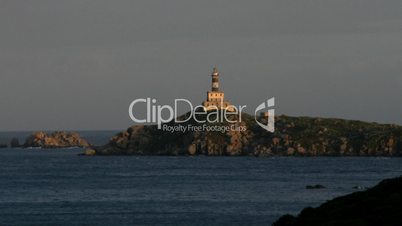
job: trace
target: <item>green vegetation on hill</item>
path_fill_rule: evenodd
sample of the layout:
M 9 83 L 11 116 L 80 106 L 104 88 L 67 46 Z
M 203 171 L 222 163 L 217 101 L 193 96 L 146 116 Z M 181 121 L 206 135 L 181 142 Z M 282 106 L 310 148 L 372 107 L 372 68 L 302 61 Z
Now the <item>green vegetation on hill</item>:
M 206 126 L 234 126 L 234 128 L 246 128 L 245 130 L 213 131 L 185 131 L 169 132 L 158 129 L 156 125 L 141 125 L 133 126 L 111 138 L 110 142 L 104 146 L 96 148 L 97 154 L 106 155 L 116 154 L 135 155 L 229 155 L 278 156 L 313 156 L 317 155 L 330 156 L 402 156 L 402 127 L 396 125 L 372 123 L 351 120 L 320 118 L 279 116 L 275 118 L 275 132 L 271 133 L 258 126 L 252 115 L 242 114 L 242 122 L 231 123 L 225 122 L 205 123 Z M 168 126 L 198 126 L 203 125 L 191 120 L 184 123 L 167 123 Z M 240 116 L 232 115 L 230 119 L 235 120 Z M 265 121 L 260 116 L 259 121 Z

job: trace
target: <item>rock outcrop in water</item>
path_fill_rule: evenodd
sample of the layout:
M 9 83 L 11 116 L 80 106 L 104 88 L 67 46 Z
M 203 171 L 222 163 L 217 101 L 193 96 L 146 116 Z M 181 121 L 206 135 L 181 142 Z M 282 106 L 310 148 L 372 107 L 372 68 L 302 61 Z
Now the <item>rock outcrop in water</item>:
M 57 148 L 80 147 L 88 147 L 89 143 L 85 139 L 81 138 L 79 134 L 74 132 L 57 131 L 51 134 L 44 132 L 36 132 L 27 138 L 23 146 L 26 148 L 30 147 L 51 148 Z
M 110 142 L 104 146 L 96 148 L 96 153 L 102 155 L 209 155 L 213 156 L 220 155 L 236 156 L 241 155 L 266 156 L 314 156 L 318 155 L 327 156 L 402 156 L 402 127 L 396 125 L 371 123 L 349 120 L 305 117 L 298 117 L 280 116 L 276 117 L 275 132 L 271 133 L 258 126 L 253 116 L 242 114 L 242 121 L 234 123 L 206 123 L 205 126 L 233 126 L 237 128 L 246 128 L 245 130 L 213 131 L 187 131 L 169 132 L 158 129 L 156 125 L 141 125 L 133 126 L 111 138 Z M 172 122 L 165 125 L 169 126 L 181 126 L 185 127 L 203 125 L 191 120 L 185 123 L 177 124 Z M 232 119 L 240 117 L 236 115 L 232 115 Z
M 331 200 L 316 208 L 307 207 L 297 217 L 290 215 L 284 215 L 272 226 L 321 226 L 325 225 L 332 226 L 391 226 L 402 225 L 402 177 L 384 180 L 374 187 L 365 191 L 358 192 Z
M 12 138 L 10 142 L 10 147 L 13 148 L 17 148 L 22 146 L 20 144 L 18 138 Z

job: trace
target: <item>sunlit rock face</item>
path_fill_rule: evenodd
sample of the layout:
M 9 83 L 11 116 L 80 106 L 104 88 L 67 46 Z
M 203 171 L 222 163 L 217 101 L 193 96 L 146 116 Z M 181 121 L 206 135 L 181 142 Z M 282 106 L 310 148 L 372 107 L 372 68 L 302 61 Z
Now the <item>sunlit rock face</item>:
M 90 145 L 85 139 L 81 138 L 79 134 L 74 132 L 67 132 L 61 131 L 55 132 L 51 134 L 41 131 L 40 132 L 36 132 L 27 138 L 23 146 L 26 148 L 30 147 L 51 148 L 56 148 L 79 147 L 86 147 Z
M 256 124 L 254 117 L 243 113 L 240 121 L 233 123 L 226 122 L 208 123 L 200 124 L 191 120 L 184 123 L 167 123 L 166 126 L 173 126 L 191 128 L 198 126 L 228 126 L 235 129 L 224 131 L 189 130 L 183 131 L 166 131 L 158 129 L 156 125 L 135 125 L 112 137 L 109 143 L 104 146 L 96 148 L 96 153 L 106 155 L 120 154 L 129 155 L 202 155 L 219 156 L 223 155 L 234 156 L 244 155 L 261 156 L 388 156 L 402 156 L 402 127 L 397 125 L 370 123 L 350 120 L 300 117 L 279 116 L 275 118 L 275 133 L 268 132 Z M 239 115 L 232 115 L 232 120 L 236 121 Z M 262 117 L 256 120 L 264 120 Z

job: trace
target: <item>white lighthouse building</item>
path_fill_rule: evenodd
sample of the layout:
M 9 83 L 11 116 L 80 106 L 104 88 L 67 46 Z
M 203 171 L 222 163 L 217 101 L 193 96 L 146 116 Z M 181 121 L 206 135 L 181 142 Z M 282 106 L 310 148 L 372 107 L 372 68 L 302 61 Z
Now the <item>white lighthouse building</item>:
M 218 72 L 216 67 L 214 67 L 213 70 L 211 77 L 212 77 L 211 89 L 212 90 L 207 92 L 207 100 L 202 103 L 202 104 L 206 110 L 206 111 L 217 110 L 222 110 L 233 111 L 233 107 L 229 102 L 224 100 L 224 92 L 219 90 L 219 72 Z

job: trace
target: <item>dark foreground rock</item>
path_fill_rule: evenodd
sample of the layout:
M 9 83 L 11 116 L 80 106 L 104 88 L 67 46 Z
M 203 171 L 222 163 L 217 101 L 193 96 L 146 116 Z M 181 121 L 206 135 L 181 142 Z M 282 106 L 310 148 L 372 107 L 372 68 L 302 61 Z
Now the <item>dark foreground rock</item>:
M 318 184 L 314 185 L 308 185 L 304 188 L 309 189 L 325 189 L 326 187 L 322 185 Z
M 385 156 L 402 156 L 402 127 L 398 125 L 370 123 L 350 120 L 283 116 L 276 117 L 275 132 L 271 133 L 260 127 L 255 121 L 253 116 L 242 114 L 242 121 L 234 123 L 206 123 L 207 126 L 221 125 L 247 128 L 243 131 L 197 131 L 171 132 L 159 130 L 156 125 L 143 125 L 133 126 L 111 138 L 110 142 L 105 146 L 96 148 L 96 154 L 106 155 L 222 155 L 237 156 L 241 155 L 264 156 Z M 167 126 L 181 126 L 185 127 L 203 125 L 192 121 L 180 124 L 168 123 Z M 260 116 L 259 120 L 265 120 Z
M 89 143 L 85 139 L 81 138 L 79 134 L 74 132 L 68 132 L 58 131 L 51 134 L 44 132 L 36 132 L 27 138 L 23 146 L 26 148 L 30 147 L 51 148 L 58 148 L 79 147 L 88 147 Z
M 374 187 L 365 191 L 357 192 L 341 197 L 336 198 L 327 202 L 316 208 L 309 207 L 302 210 L 298 216 L 286 215 L 281 217 L 273 226 L 398 226 L 402 225 L 402 177 L 384 180 Z

